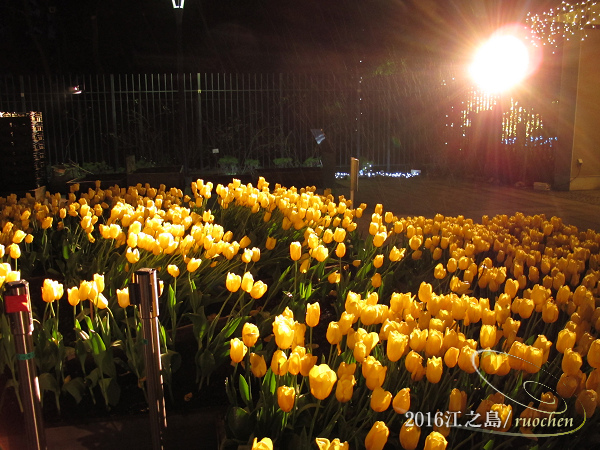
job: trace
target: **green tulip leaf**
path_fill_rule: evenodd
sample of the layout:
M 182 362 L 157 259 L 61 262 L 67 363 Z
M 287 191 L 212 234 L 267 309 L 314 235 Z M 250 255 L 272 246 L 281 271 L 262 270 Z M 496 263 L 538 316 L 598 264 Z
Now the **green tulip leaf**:
M 252 417 L 249 412 L 242 408 L 238 407 L 232 407 L 227 414 L 227 426 L 235 437 L 235 438 L 246 441 L 252 433 L 253 425 Z
M 75 400 L 78 405 L 81 401 L 86 389 L 86 385 L 81 377 L 77 377 L 65 382 L 62 387 L 62 391 L 70 394 Z
M 248 407 L 252 409 L 252 401 L 251 394 L 248 383 L 247 382 L 243 375 L 239 374 L 239 389 L 241 397 L 244 402 Z

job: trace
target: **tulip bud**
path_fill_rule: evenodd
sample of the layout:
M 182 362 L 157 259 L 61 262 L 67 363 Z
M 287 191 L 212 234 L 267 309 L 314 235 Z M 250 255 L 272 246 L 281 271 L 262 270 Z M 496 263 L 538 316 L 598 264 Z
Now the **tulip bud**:
M 395 412 L 399 414 L 403 414 L 407 412 L 410 408 L 410 388 L 407 387 L 400 390 L 396 395 L 393 400 L 392 405 Z
M 323 400 L 329 396 L 337 379 L 336 373 L 332 370 L 331 370 L 327 364 L 323 364 L 319 365 L 315 365 L 309 372 L 309 381 L 311 393 L 314 397 L 320 400 Z
M 255 353 L 250 353 L 250 369 L 254 376 L 258 378 L 263 377 L 266 373 L 267 369 L 265 360 L 263 356 Z
M 226 289 L 233 293 L 238 291 L 241 285 L 241 278 L 240 276 L 230 272 L 227 274 L 226 281 Z
M 307 306 L 305 324 L 311 328 L 318 325 L 320 317 L 320 304 L 317 302 L 312 304 L 309 303 Z
M 235 338 L 230 341 L 230 358 L 234 363 L 238 363 L 242 361 L 247 352 L 247 348 L 242 341 L 237 338 Z
M 389 430 L 386 425 L 382 420 L 375 422 L 365 438 L 365 444 L 366 450 L 383 450 L 388 438 L 389 434 Z
M 259 441 L 258 440 L 255 436 L 251 450 L 273 450 L 273 444 L 271 439 L 267 437 L 263 438 Z
M 256 343 L 259 337 L 259 330 L 257 326 L 251 323 L 247 322 L 243 325 L 242 332 L 242 339 L 244 343 L 247 347 L 253 347 Z
M 118 303 L 121 308 L 125 308 L 130 305 L 130 299 L 128 287 L 126 287 L 122 289 L 117 289 L 117 299 Z
M 407 420 L 403 424 L 400 431 L 399 437 L 401 445 L 404 450 L 415 450 L 420 440 L 421 430 L 419 427 L 414 424 L 414 421 Z
M 285 386 L 281 386 L 277 388 L 277 398 L 278 404 L 281 410 L 285 412 L 290 412 L 294 406 L 295 398 L 295 390 L 293 387 Z
M 447 441 L 445 437 L 440 433 L 436 431 L 433 431 L 426 437 L 424 445 L 424 450 L 442 450 L 446 449 Z

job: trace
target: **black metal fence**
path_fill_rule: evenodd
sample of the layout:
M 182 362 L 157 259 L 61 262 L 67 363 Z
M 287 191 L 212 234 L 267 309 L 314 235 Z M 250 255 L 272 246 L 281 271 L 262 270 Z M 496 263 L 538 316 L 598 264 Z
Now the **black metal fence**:
M 391 75 L 322 74 L 318 75 L 280 74 L 167 74 L 40 76 L 0 76 L 0 111 L 40 111 L 43 115 L 48 166 L 65 163 L 102 163 L 111 168 L 125 167 L 125 156 L 132 155 L 158 165 L 184 164 L 189 170 L 210 170 L 229 162 L 243 168 L 310 164 L 319 159 L 319 149 L 310 130 L 321 127 L 337 152 L 337 166 L 348 166 L 350 157 L 358 157 L 384 169 L 423 165 L 435 160 L 441 147 L 449 99 L 448 85 L 443 80 L 449 76 L 448 70 L 428 67 L 420 71 L 405 71 Z

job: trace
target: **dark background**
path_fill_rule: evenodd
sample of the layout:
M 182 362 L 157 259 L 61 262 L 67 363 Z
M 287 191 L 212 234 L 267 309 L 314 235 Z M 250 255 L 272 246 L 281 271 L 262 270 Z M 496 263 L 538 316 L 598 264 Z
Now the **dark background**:
M 523 23 L 528 12 L 543 12 L 561 3 L 555 0 L 222 0 L 186 0 L 182 24 L 183 46 L 183 71 L 190 72 L 287 72 L 355 71 L 358 67 L 391 71 L 399 65 L 424 62 L 459 63 L 469 57 L 474 46 L 499 26 L 514 21 Z M 176 19 L 171 0 L 0 0 L 0 74 L 139 73 L 164 73 L 177 71 Z

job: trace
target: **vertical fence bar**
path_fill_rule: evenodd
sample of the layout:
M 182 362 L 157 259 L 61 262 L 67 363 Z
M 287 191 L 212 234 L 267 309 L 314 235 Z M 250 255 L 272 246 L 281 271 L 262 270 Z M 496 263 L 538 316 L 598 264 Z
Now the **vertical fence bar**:
M 46 442 L 41 405 L 41 396 L 34 358 L 34 349 L 32 336 L 33 330 L 33 323 L 31 315 L 31 305 L 28 282 L 24 280 L 8 282 L 4 298 L 5 312 L 10 316 L 11 328 L 14 338 L 17 363 L 19 375 L 19 388 L 24 411 L 26 439 L 29 450 L 39 450 L 46 449 Z
M 134 275 L 134 282 L 130 284 L 130 290 L 133 295 L 133 302 L 139 305 L 143 337 L 145 345 L 144 347 L 146 384 L 149 409 L 150 427 L 153 449 L 158 450 L 162 449 L 165 443 L 165 430 L 167 426 L 161 370 L 162 370 L 159 334 L 159 305 L 158 301 L 159 293 L 158 282 L 156 269 L 148 268 L 137 270 Z

